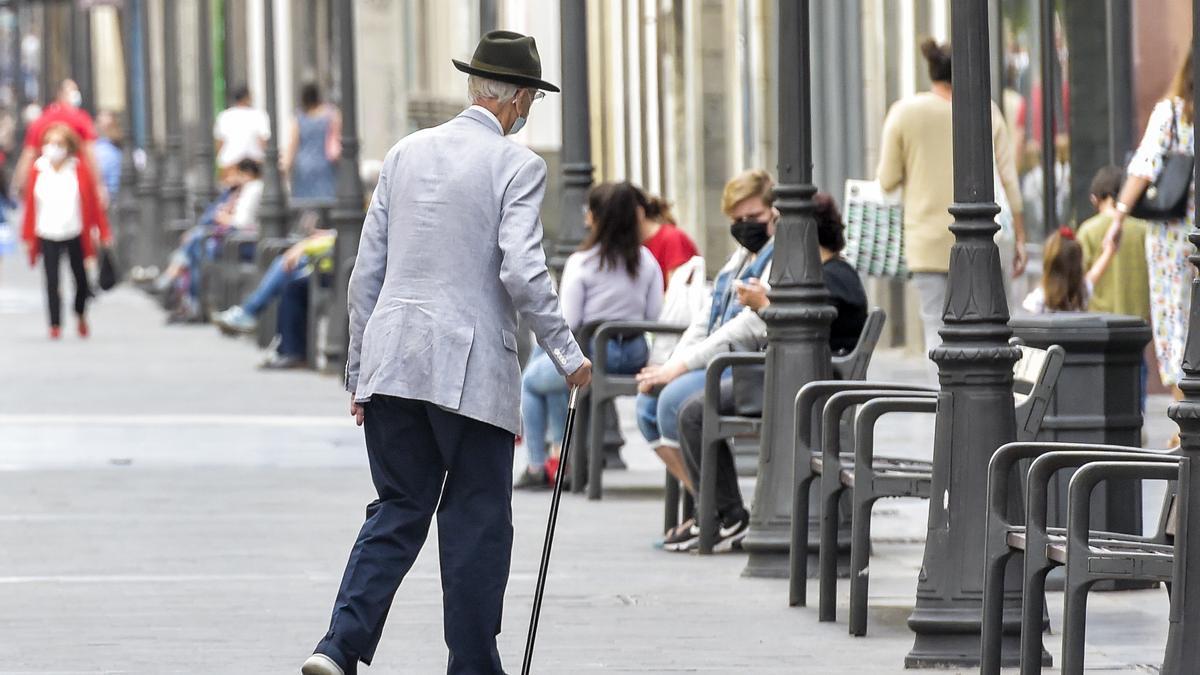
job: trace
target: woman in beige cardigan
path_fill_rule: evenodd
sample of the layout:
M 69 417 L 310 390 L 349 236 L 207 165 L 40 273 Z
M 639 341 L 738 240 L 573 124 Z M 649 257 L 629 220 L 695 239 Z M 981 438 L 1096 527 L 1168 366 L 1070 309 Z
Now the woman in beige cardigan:
M 877 178 L 885 192 L 903 187 L 905 254 L 920 299 L 926 349 L 931 350 L 940 344 L 939 330 L 942 324 L 950 253 L 955 238 L 948 228 L 953 219 L 948 210 L 953 200 L 953 172 L 951 94 L 951 53 L 949 47 L 927 38 L 921 45 L 922 52 L 928 62 L 931 89 L 900 100 L 892 106 L 885 120 Z M 1013 235 L 1015 239 L 1012 270 L 1014 278 L 1023 272 L 1027 261 L 1020 192 L 1012 146 L 1000 109 L 993 103 L 993 143 L 995 164 L 1012 212 Z

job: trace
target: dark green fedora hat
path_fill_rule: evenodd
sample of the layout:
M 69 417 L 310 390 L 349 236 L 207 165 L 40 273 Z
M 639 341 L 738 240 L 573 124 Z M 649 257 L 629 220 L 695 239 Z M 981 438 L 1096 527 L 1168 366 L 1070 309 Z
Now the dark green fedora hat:
M 561 91 L 558 87 L 541 79 L 542 71 L 539 54 L 533 37 L 510 31 L 496 30 L 487 33 L 481 39 L 469 64 L 453 58 L 453 63 L 457 69 L 465 73 L 529 88 L 533 88 L 554 92 Z

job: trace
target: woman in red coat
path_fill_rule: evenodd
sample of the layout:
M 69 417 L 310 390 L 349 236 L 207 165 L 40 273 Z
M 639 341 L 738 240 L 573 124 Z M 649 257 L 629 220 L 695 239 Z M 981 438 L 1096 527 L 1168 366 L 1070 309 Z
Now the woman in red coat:
M 51 339 L 58 339 L 61 335 L 61 300 L 59 290 L 60 261 L 64 255 L 68 258 L 76 287 L 74 307 L 78 320 L 78 330 L 81 337 L 87 337 L 89 330 L 85 315 L 86 303 L 91 294 L 83 261 L 95 255 L 97 242 L 105 246 L 112 245 L 108 222 L 87 163 L 78 159 L 79 140 L 67 126 L 59 124 L 48 129 L 43 136 L 42 154 L 35 162 L 25 187 L 23 237 L 28 247 L 31 266 L 36 265 L 39 255 L 44 257 L 47 289 Z

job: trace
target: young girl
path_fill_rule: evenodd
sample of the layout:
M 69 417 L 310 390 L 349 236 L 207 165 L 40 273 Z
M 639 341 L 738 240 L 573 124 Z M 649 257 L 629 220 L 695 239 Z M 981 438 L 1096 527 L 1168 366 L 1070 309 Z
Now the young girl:
M 1043 276 L 1040 285 L 1027 295 L 1023 303 L 1023 309 L 1035 314 L 1054 312 L 1086 311 L 1093 287 L 1104 274 L 1111 263 L 1117 247 L 1110 238 L 1105 240 L 1102 252 L 1090 269 L 1085 274 L 1083 263 L 1084 258 L 1082 246 L 1077 242 L 1073 229 L 1064 226 L 1048 238 L 1044 247 Z
M 89 330 L 85 314 L 87 300 L 91 295 L 83 260 L 94 256 L 97 242 L 106 247 L 112 244 L 108 221 L 87 163 L 78 159 L 79 138 L 65 125 L 55 124 L 44 133 L 42 152 L 34 164 L 25 187 L 25 203 L 23 237 L 28 247 L 31 266 L 35 265 L 40 254 L 44 259 L 51 338 L 58 339 L 61 335 L 61 300 L 59 290 L 60 261 L 64 255 L 68 258 L 75 283 L 74 307 L 80 337 L 87 337 Z

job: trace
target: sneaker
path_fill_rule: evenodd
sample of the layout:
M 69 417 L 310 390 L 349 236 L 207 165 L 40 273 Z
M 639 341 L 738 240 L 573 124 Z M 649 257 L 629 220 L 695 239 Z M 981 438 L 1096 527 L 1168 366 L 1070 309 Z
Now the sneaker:
M 61 337 L 61 328 L 58 326 L 51 326 L 49 330 L 49 336 L 51 340 L 59 340 Z
M 690 519 L 665 534 L 663 542 L 663 550 L 675 552 L 686 552 L 698 547 L 699 529 L 695 519 Z
M 78 333 L 80 337 L 85 339 L 89 336 L 90 332 L 89 326 L 85 318 L 81 316 L 78 320 Z
M 305 360 L 297 356 L 291 356 L 274 353 L 259 366 L 261 370 L 285 370 L 303 368 L 305 365 Z
M 551 484 L 544 469 L 539 468 L 538 470 L 532 472 L 527 468 L 514 485 L 514 490 L 541 491 L 549 489 Z
M 749 523 L 749 513 L 743 508 L 732 514 L 721 518 L 716 535 L 716 541 L 713 548 L 713 552 L 723 552 L 733 550 L 740 550 L 742 541 L 747 535 Z
M 212 320 L 222 332 L 228 335 L 253 333 L 256 329 L 257 323 L 256 319 L 243 310 L 240 306 L 236 305 L 214 315 Z
M 315 653 L 306 660 L 301 669 L 302 675 L 344 675 L 344 670 L 332 659 L 325 654 Z

